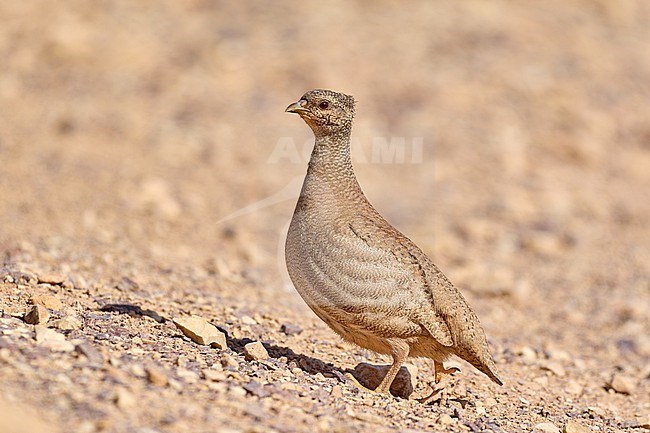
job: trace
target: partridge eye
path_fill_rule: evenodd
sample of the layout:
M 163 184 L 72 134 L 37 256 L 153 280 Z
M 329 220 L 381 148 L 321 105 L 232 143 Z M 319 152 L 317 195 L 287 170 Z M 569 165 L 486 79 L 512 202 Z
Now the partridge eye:
M 324 101 L 319 103 L 319 107 L 322 109 L 327 109 L 329 107 L 329 103 L 326 101 Z

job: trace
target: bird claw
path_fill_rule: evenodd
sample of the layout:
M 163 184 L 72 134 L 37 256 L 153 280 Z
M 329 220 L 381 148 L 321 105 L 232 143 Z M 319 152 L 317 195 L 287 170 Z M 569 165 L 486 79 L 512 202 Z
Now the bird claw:
M 436 402 L 441 403 L 447 399 L 447 392 L 446 388 L 434 388 L 428 396 L 420 398 L 416 398 L 415 400 L 422 404 L 426 405 L 431 404 Z
M 375 390 L 370 389 L 361 384 L 350 372 L 346 372 L 343 377 L 347 380 L 345 381 L 351 382 L 354 386 L 363 391 L 371 392 L 375 392 Z

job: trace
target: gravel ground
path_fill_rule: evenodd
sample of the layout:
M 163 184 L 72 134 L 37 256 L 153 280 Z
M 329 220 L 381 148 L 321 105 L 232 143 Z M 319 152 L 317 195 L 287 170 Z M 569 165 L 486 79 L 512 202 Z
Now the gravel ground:
M 314 1 L 272 3 L 191 1 L 93 2 L 70 0 L 63 2 L 0 2 L 0 432 L 284 432 L 313 431 L 586 432 L 641 432 L 650 430 L 650 61 L 650 4 L 642 0 L 507 1 L 353 2 L 325 5 Z M 466 364 L 449 382 L 442 398 L 427 405 L 414 400 L 430 391 L 434 365 L 428 360 L 411 360 L 399 396 L 381 396 L 359 390 L 344 375 L 362 363 L 387 364 L 387 359 L 344 343 L 309 311 L 288 283 L 281 249 L 305 166 L 311 131 L 282 110 L 307 90 L 316 86 L 353 94 L 358 100 L 354 158 L 360 183 L 380 212 L 424 249 L 464 293 L 482 321 L 505 385 L 499 388 Z M 199 344 L 173 323 L 195 316 L 205 320 L 212 335 L 225 335 L 227 348 Z

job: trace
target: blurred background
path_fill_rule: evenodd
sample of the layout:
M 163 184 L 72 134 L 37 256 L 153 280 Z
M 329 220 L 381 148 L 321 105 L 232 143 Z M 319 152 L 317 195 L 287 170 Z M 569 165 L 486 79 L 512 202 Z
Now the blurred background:
M 497 343 L 554 336 L 554 342 L 617 351 L 602 336 L 646 357 L 650 352 L 647 317 L 650 252 L 650 3 L 642 0 L 490 1 L 221 2 L 204 0 L 67 2 L 0 2 L 0 242 L 5 258 L 74 273 L 88 285 L 112 278 L 112 273 L 135 274 L 150 287 L 171 284 L 146 275 L 146 269 L 199 269 L 219 280 L 225 298 L 249 295 L 252 303 L 285 298 L 291 304 L 297 296 L 287 288 L 281 247 L 307 161 L 293 151 L 309 149 L 311 132 L 298 117 L 284 113 L 285 107 L 311 88 L 327 88 L 351 94 L 358 100 L 354 142 L 357 175 L 370 200 L 397 227 L 417 242 L 470 297 Z M 406 157 L 383 156 L 373 160 L 374 145 L 387 142 L 403 145 Z M 420 145 L 421 158 L 409 156 Z

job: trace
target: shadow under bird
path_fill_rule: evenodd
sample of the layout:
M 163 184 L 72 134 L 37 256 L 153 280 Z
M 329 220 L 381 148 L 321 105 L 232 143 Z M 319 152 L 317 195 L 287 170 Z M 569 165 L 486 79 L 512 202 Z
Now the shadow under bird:
M 477 317 L 456 287 L 413 242 L 388 223 L 368 201 L 359 185 L 353 170 L 350 153 L 350 140 L 356 102 L 352 96 L 328 90 L 316 89 L 307 92 L 296 102 L 288 106 L 285 111 L 298 114 L 314 132 L 315 142 L 307 172 L 289 229 L 285 249 L 286 263 L 291 280 L 304 301 L 323 321 L 344 339 L 366 349 L 392 356 L 393 362 L 386 375 L 375 391 L 387 393 L 403 362 L 409 357 L 426 357 L 434 360 L 436 384 L 446 374 L 452 373 L 458 369 L 445 369 L 442 362 L 454 355 L 468 362 L 501 386 L 483 329 Z

